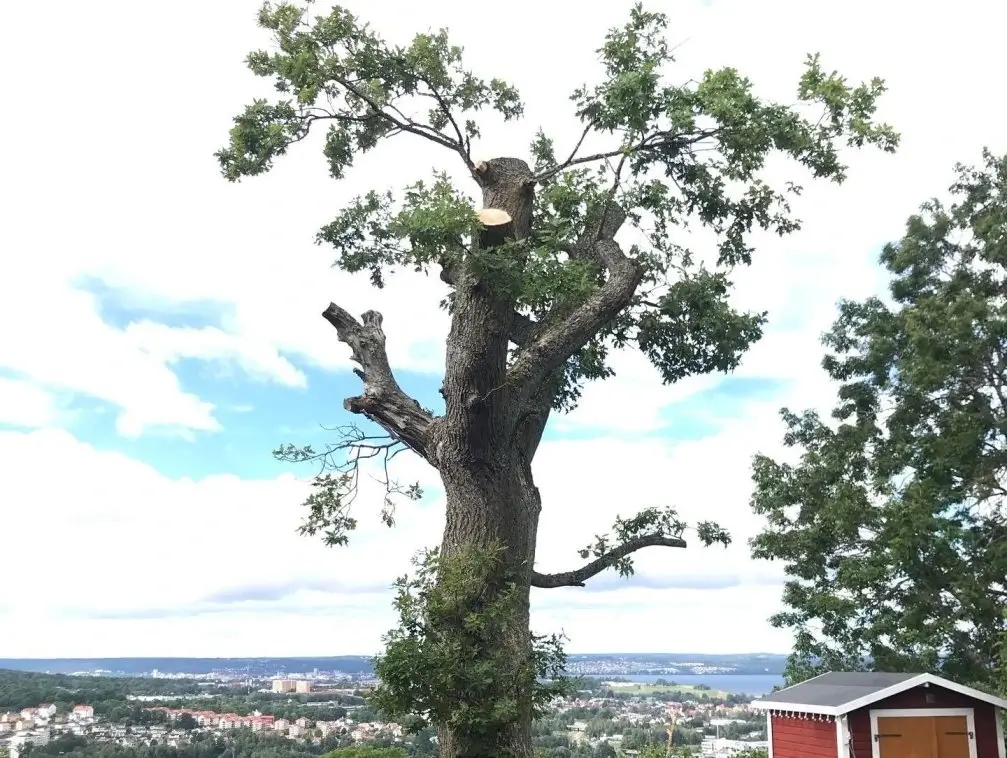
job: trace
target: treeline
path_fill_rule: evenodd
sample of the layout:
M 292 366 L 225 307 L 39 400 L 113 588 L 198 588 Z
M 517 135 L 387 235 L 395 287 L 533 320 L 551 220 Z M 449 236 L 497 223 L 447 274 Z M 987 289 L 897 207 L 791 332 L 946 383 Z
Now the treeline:
M 175 696 L 205 692 L 210 689 L 193 680 L 174 680 L 145 678 L 82 676 L 29 672 L 0 669 L 0 710 L 19 710 L 45 703 L 52 703 L 66 711 L 74 704 L 126 700 L 128 695 L 152 695 Z
M 194 680 L 160 679 L 133 677 L 80 676 L 5 670 L 0 670 L 0 711 L 16 711 L 46 703 L 53 703 L 61 713 L 67 712 L 76 704 L 85 703 L 93 706 L 97 715 L 115 722 L 136 723 L 150 723 L 149 718 L 137 714 L 141 709 L 159 705 L 175 708 L 188 708 L 246 715 L 259 711 L 292 720 L 303 717 L 315 720 L 333 720 L 344 717 L 350 707 L 354 709 L 359 720 L 373 720 L 376 716 L 365 707 L 366 700 L 360 695 L 302 694 L 279 695 L 259 692 L 235 696 L 232 688 L 202 684 Z M 129 699 L 131 694 L 158 698 L 141 703 Z M 195 699 L 184 696 L 197 694 L 212 696 Z
M 699 703 L 737 705 L 749 703 L 753 698 L 745 693 L 727 693 L 723 696 L 707 685 L 699 684 L 685 689 L 673 680 L 659 678 L 645 685 L 649 688 L 663 687 L 661 691 L 648 690 L 645 696 L 665 702 L 679 702 L 690 701 Z M 641 693 L 630 688 L 624 689 L 610 687 L 610 682 L 629 681 L 616 678 L 603 679 L 589 676 L 570 677 L 570 683 L 572 690 L 581 694 L 610 699 L 626 700 L 641 696 Z
M 319 743 L 300 743 L 275 735 L 237 731 L 227 740 L 207 734 L 196 733 L 189 744 L 176 747 L 161 744 L 133 747 L 90 741 L 83 737 L 67 734 L 42 746 L 27 745 L 21 758 L 436 758 L 437 752 L 432 730 L 425 730 L 404 745 L 393 745 L 386 741 L 376 741 L 366 745 L 339 744 L 339 738 L 331 737 Z M 616 758 L 616 750 L 606 743 L 596 747 L 573 744 L 552 744 L 536 736 L 536 758 Z M 649 745 L 656 748 L 660 743 L 655 741 Z
M 345 735 L 330 734 L 325 739 L 312 742 L 301 742 L 287 739 L 279 735 L 238 730 L 223 737 L 204 732 L 193 732 L 190 743 L 176 747 L 155 743 L 147 746 L 129 747 L 111 743 L 92 741 L 80 736 L 65 734 L 43 746 L 26 745 L 22 758 L 436 758 L 437 752 L 433 729 L 426 729 L 408 740 L 405 745 L 394 745 L 387 739 L 373 741 L 365 745 L 353 745 Z M 564 726 L 558 722 L 550 724 L 544 720 L 536 724 L 534 738 L 536 758 L 616 758 L 618 751 L 607 743 L 594 746 L 576 741 L 563 732 Z M 665 755 L 667 737 L 662 729 L 627 728 L 623 730 L 622 750 L 640 750 L 642 755 L 655 754 Z M 676 730 L 674 756 L 698 755 L 697 742 L 684 742 L 689 737 L 682 731 Z M 609 724 L 608 734 L 620 734 Z
M 318 758 L 323 755 L 327 758 L 436 758 L 436 746 L 432 739 L 432 729 L 415 736 L 407 746 L 394 746 L 387 740 L 376 740 L 366 745 L 352 745 L 344 735 L 329 735 L 324 739 L 313 742 L 299 742 L 275 734 L 236 730 L 225 738 L 208 733 L 193 732 L 190 742 L 176 747 L 157 743 L 135 747 L 96 741 L 72 734 L 64 734 L 42 746 L 26 745 L 21 758 Z
M 316 758 L 330 753 L 342 758 L 348 753 L 334 752 L 352 746 L 344 736 L 333 735 L 316 742 L 301 742 L 288 739 L 280 735 L 239 730 L 224 738 L 208 733 L 193 733 L 188 744 L 173 746 L 158 744 L 156 739 L 151 745 L 129 746 L 91 740 L 84 737 L 66 733 L 42 746 L 26 745 L 22 758 Z M 390 744 L 376 743 L 367 747 L 390 748 Z

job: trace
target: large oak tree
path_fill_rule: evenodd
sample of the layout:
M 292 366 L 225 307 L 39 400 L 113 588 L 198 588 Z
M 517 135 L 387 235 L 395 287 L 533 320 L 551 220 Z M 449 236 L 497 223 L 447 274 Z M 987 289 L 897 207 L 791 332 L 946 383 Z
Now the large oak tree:
M 753 541 L 754 555 L 786 563 L 785 610 L 773 618 L 774 625 L 794 630 L 797 644 L 787 671 L 790 680 L 801 680 L 824 670 L 876 669 L 938 672 L 965 683 L 1004 691 L 1002 642 L 1007 604 L 1007 248 L 1007 159 L 986 152 L 980 167 L 958 166 L 949 201 L 931 200 L 908 220 L 903 238 L 884 247 L 880 260 L 891 275 L 889 297 L 843 302 L 836 322 L 826 337 L 825 371 L 840 385 L 838 403 L 830 420 L 811 412 L 785 412 L 787 444 L 802 453 L 792 465 L 761 456 L 755 460 L 753 507 L 767 518 L 765 530 Z
M 320 128 L 330 174 L 341 180 L 358 156 L 393 139 L 427 140 L 464 168 L 481 204 L 439 171 L 397 193 L 382 188 L 358 197 L 319 232 L 318 239 L 336 248 L 338 267 L 367 273 L 376 287 L 390 269 L 435 270 L 450 289 L 442 415 L 436 416 L 402 391 L 389 364 L 381 315 L 370 310 L 358 319 L 334 302 L 322 313 L 351 350 L 364 391 L 344 404 L 439 471 L 447 503 L 442 545 L 419 562 L 418 576 L 402 581 L 397 606 L 402 620 L 377 668 L 383 682 L 375 701 L 389 714 L 437 723 L 442 756 L 531 756 L 530 720 L 553 691 L 535 680 L 556 672 L 563 659 L 555 642 L 529 633 L 529 588 L 579 586 L 610 566 L 628 575 L 632 553 L 647 546 L 684 547 L 685 526 L 671 508 L 648 508 L 617 523 L 612 536 L 599 537 L 581 555 L 591 562 L 567 572 L 547 575 L 534 570 L 540 499 L 531 464 L 551 413 L 575 406 L 582 383 L 609 377 L 608 356 L 613 349 L 639 348 L 669 384 L 689 375 L 731 370 L 760 334 L 766 314 L 737 312 L 729 303 L 731 269 L 752 262 L 751 231 L 762 229 L 788 234 L 799 227 L 787 204 L 798 185 L 771 186 L 761 179 L 767 159 L 775 153 L 790 157 L 816 178 L 843 180 L 843 146 L 895 148 L 897 135 L 873 119 L 882 81 L 853 86 L 809 56 L 792 106 L 763 101 L 735 69 L 709 71 L 697 82 L 675 86 L 663 78 L 673 63 L 662 15 L 634 8 L 626 25 L 610 32 L 599 50 L 603 78 L 570 96 L 579 136 L 558 151 L 541 130 L 526 155 L 474 160 L 469 146 L 480 134 L 475 118 L 488 112 L 510 122 L 524 117 L 519 93 L 508 83 L 469 72 L 445 31 L 419 34 L 406 46 L 389 45 L 342 7 L 309 16 L 304 5 L 265 4 L 257 20 L 273 37 L 275 47 L 248 55 L 251 72 L 276 80 L 277 99 L 255 101 L 236 117 L 228 145 L 217 154 L 225 177 L 234 181 L 266 172 L 293 145 Z M 370 434 L 356 429 L 324 452 L 285 445 L 278 455 L 291 459 L 319 458 L 332 468 L 317 478 L 305 529 L 339 545 L 356 523 L 348 512 L 359 458 L 383 451 Z M 712 229 L 720 241 L 708 265 L 673 241 L 668 231 L 691 223 Z M 708 544 L 729 539 L 714 523 L 698 524 L 698 539 Z M 608 141 L 604 150 L 588 152 L 584 142 Z

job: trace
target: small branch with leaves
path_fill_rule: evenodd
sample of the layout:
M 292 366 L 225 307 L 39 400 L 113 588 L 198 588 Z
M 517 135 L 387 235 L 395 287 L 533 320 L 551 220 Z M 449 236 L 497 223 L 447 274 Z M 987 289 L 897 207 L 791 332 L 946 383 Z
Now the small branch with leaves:
M 583 559 L 595 555 L 595 560 L 575 570 L 551 574 L 533 572 L 531 586 L 539 588 L 583 587 L 587 581 L 608 568 L 615 568 L 621 577 L 630 577 L 634 572 L 631 555 L 644 548 L 657 546 L 675 548 L 687 548 L 687 543 L 682 536 L 688 527 L 686 523 L 680 520 L 674 508 L 646 508 L 631 519 L 617 518 L 613 528 L 615 539 L 608 535 L 597 535 L 594 542 L 578 552 Z M 706 520 L 696 525 L 697 538 L 707 547 L 717 542 L 726 546 L 732 542 L 729 534 L 717 524 Z
M 371 475 L 385 489 L 380 519 L 389 527 L 394 525 L 395 499 L 401 497 L 417 501 L 423 494 L 418 483 L 403 485 L 391 478 L 389 466 L 392 460 L 407 447 L 402 442 L 386 435 L 369 435 L 354 424 L 335 428 L 341 442 L 326 445 L 324 450 L 317 451 L 310 445 L 299 447 L 289 443 L 273 451 L 273 457 L 280 461 L 295 463 L 315 462 L 320 468 L 311 483 L 314 491 L 304 500 L 309 512 L 299 530 L 302 535 L 313 536 L 320 533 L 328 546 L 346 545 L 349 533 L 357 527 L 357 521 L 351 514 L 351 508 L 358 494 L 362 467 L 379 463 L 376 474 Z

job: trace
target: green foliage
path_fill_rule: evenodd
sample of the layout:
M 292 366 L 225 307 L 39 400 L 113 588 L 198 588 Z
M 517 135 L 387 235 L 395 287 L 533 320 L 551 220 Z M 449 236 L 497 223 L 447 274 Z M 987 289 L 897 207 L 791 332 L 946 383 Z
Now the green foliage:
M 421 272 L 432 262 L 452 262 L 464 254 L 467 241 L 479 230 L 472 202 L 454 188 L 446 174 L 438 172 L 430 184 L 420 181 L 407 186 L 399 210 L 393 210 L 394 197 L 392 192 L 377 193 L 373 191 L 355 199 L 331 222 L 323 227 L 317 235 L 317 241 L 343 251 L 339 263 L 340 267 L 349 272 L 368 271 L 373 285 L 383 287 L 385 270 L 408 265 Z
M 62 734 L 45 745 L 31 747 L 32 758 L 220 758 L 224 756 L 236 758 L 316 758 L 325 751 L 325 747 L 290 740 L 281 735 L 265 733 L 254 733 L 249 730 L 239 730 L 228 735 L 227 740 L 207 733 L 194 732 L 186 743 L 175 746 L 159 744 L 157 738 L 149 745 L 127 746 L 108 742 L 96 741 L 70 733 Z
M 37 706 L 42 703 L 65 704 L 89 703 L 93 705 L 105 701 L 125 701 L 127 694 L 172 696 L 197 693 L 202 691 L 198 682 L 194 680 L 174 680 L 139 678 L 83 676 L 29 672 L 0 669 L 0 711 L 15 710 Z
M 578 552 L 581 558 L 602 557 L 620 545 L 628 544 L 641 537 L 681 538 L 688 527 L 686 523 L 680 520 L 675 509 L 668 507 L 663 508 L 652 507 L 644 509 L 631 518 L 616 518 L 612 535 L 596 535 L 593 542 Z M 703 545 L 708 547 L 715 543 L 727 546 L 731 541 L 730 534 L 716 523 L 708 521 L 701 521 L 695 527 L 697 535 Z M 630 577 L 634 572 L 632 554 L 628 554 L 617 559 L 612 565 L 622 577 Z
M 376 460 L 382 464 L 382 474 L 379 478 L 385 491 L 381 515 L 382 522 L 389 527 L 394 526 L 395 498 L 402 497 L 413 502 L 422 499 L 423 492 L 418 483 L 402 484 L 391 477 L 389 467 L 391 461 L 403 448 L 402 444 L 383 435 L 369 435 L 356 426 L 339 427 L 340 442 L 317 452 L 312 445 L 300 447 L 287 443 L 273 451 L 273 456 L 280 461 L 301 463 L 312 462 L 320 466 L 320 471 L 312 480 L 312 491 L 305 501 L 309 513 L 299 532 L 310 537 L 320 533 L 326 546 L 339 546 L 347 544 L 349 532 L 356 529 L 357 521 L 350 513 L 357 494 L 362 464 Z
M 824 669 L 853 669 L 871 665 L 884 670 L 937 671 L 963 682 L 994 689 L 1004 660 L 997 643 L 1006 629 L 1007 530 L 1003 507 L 1007 452 L 1004 368 L 1007 364 L 1007 269 L 1007 160 L 986 152 L 980 168 L 958 167 L 950 205 L 933 199 L 907 221 L 904 238 L 885 247 L 880 259 L 891 273 L 890 298 L 841 303 L 839 318 L 824 340 L 830 351 L 823 364 L 830 377 L 841 384 L 832 423 L 812 412 L 785 413 L 787 446 L 803 451 L 796 466 L 760 456 L 755 460 L 753 509 L 767 518 L 766 530 L 753 541 L 754 556 L 784 561 L 790 578 L 785 591 L 786 610 L 773 618 L 774 625 L 794 630 L 797 644 L 787 675 L 797 681 Z
M 437 550 L 428 551 L 414 560 L 415 576 L 398 579 L 396 604 L 400 625 L 386 635 L 386 652 L 375 661 L 375 671 L 381 682 L 372 697 L 373 705 L 414 732 L 432 723 L 450 728 L 465 739 L 502 749 L 497 742 L 506 726 L 519 720 L 529 702 L 534 715 L 541 714 L 548 703 L 568 689 L 561 675 L 565 660 L 558 637 L 515 638 L 514 618 L 520 616 L 521 590 L 507 577 L 499 588 L 502 549 L 465 546 L 452 556 L 442 557 Z M 500 643 L 508 639 L 524 651 L 515 666 L 515 656 Z
M 388 748 L 369 746 L 364 745 L 339 748 L 324 754 L 321 758 L 406 758 L 407 752 L 401 748 Z
M 818 56 L 809 56 L 797 87 L 797 106 L 766 102 L 755 95 L 751 82 L 732 68 L 707 71 L 698 83 L 670 85 L 662 77 L 674 60 L 667 42 L 667 18 L 636 6 L 625 25 L 610 32 L 598 52 L 606 74 L 598 85 L 581 87 L 570 96 L 584 132 L 610 136 L 613 148 L 595 155 L 579 155 L 580 144 L 566 159 L 557 158 L 553 140 L 540 130 L 530 148 L 539 180 L 532 235 L 518 255 L 486 259 L 496 286 L 512 294 L 519 311 L 539 319 L 567 312 L 595 292 L 604 278 L 596 263 L 568 253 L 611 197 L 619 202 L 646 244 L 631 251 L 646 271 L 645 287 L 626 310 L 569 361 L 555 407 L 566 410 L 576 404 L 582 382 L 612 376 L 605 360 L 611 347 L 636 347 L 646 354 L 669 383 L 694 374 L 731 370 L 761 333 L 766 314 L 737 312 L 729 303 L 731 268 L 752 262 L 751 232 L 762 229 L 785 235 L 800 227 L 786 200 L 802 188 L 792 182 L 777 190 L 764 183 L 760 173 L 773 153 L 790 157 L 816 177 L 840 181 L 846 176 L 840 147 L 872 145 L 892 152 L 899 138 L 890 126 L 874 121 L 877 101 L 886 89 L 879 79 L 851 87 L 839 74 L 823 70 Z M 321 121 L 329 127 L 323 150 L 334 178 L 343 177 L 356 156 L 393 135 L 407 133 L 454 151 L 470 169 L 469 140 L 479 132 L 472 116 L 488 109 L 507 121 L 524 115 L 517 91 L 502 81 L 480 79 L 462 65 L 462 49 L 451 44 L 445 31 L 417 35 L 409 46 L 391 46 L 338 5 L 326 14 L 307 13 L 311 5 L 284 3 L 263 5 L 258 24 L 274 38 L 275 50 L 250 53 L 247 64 L 254 74 L 274 79 L 280 100 L 255 102 L 236 118 L 228 146 L 217 153 L 224 175 L 232 181 L 262 173 Z M 430 182 L 413 182 L 401 197 L 389 190 L 371 191 L 356 199 L 319 232 L 318 240 L 340 251 L 336 265 L 349 271 L 367 271 L 377 287 L 397 268 L 427 271 L 432 263 L 448 264 L 472 254 L 473 202 L 438 171 Z M 697 224 L 713 230 L 720 238 L 718 259 L 713 269 L 697 262 L 673 231 Z
M 291 696 L 287 694 L 280 696 L 262 692 L 239 696 L 224 696 L 201 699 L 198 708 L 221 713 L 235 713 L 239 715 L 248 715 L 258 711 L 291 721 L 304 717 L 317 721 L 322 720 L 333 720 L 347 716 L 347 708 L 341 706 L 364 706 L 364 698 L 351 695 L 307 695 Z M 164 698 L 156 701 L 149 701 L 144 704 L 148 707 L 159 705 L 171 708 L 180 708 L 193 707 L 193 702 L 179 699 Z M 339 705 L 320 704 L 329 700 Z M 109 714 L 110 719 L 115 717 L 114 712 Z M 156 714 L 156 711 L 145 711 L 150 714 Z
M 489 106 L 509 120 L 522 114 L 522 106 L 516 91 L 502 80 L 480 80 L 462 66 L 462 49 L 451 44 L 445 31 L 417 35 L 407 47 L 391 47 L 344 8 L 338 7 L 312 20 L 308 13 L 311 3 L 265 3 L 258 14 L 259 27 L 271 31 L 277 50 L 251 52 L 246 60 L 250 70 L 258 76 L 274 79 L 277 92 L 288 97 L 273 105 L 258 99 L 237 118 L 230 134 L 230 144 L 216 154 L 225 176 L 232 181 L 269 171 L 275 158 L 284 154 L 289 145 L 304 138 L 316 121 L 327 123 L 324 151 L 332 177 L 341 179 L 357 154 L 373 149 L 381 139 L 403 132 L 413 132 L 446 146 L 450 137 L 465 145 L 480 132 L 472 119 L 457 122 L 452 113 L 467 115 Z M 395 106 L 407 97 L 429 101 L 428 117 L 424 123 L 409 122 Z

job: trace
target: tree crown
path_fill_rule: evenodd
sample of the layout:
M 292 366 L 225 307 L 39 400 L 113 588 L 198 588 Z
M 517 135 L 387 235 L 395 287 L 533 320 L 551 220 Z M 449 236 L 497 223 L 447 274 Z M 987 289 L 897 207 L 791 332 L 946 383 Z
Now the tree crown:
M 789 673 L 796 680 L 821 671 L 874 666 L 885 670 L 932 671 L 981 686 L 993 686 L 1003 662 L 1004 603 L 1007 598 L 1007 525 L 1003 509 L 1007 468 L 1004 370 L 1007 365 L 1007 234 L 1007 159 L 986 152 L 981 167 L 958 166 L 950 203 L 932 199 L 907 221 L 903 238 L 884 247 L 880 260 L 891 274 L 890 297 L 842 302 L 836 323 L 824 339 L 829 351 L 822 366 L 841 387 L 832 420 L 784 410 L 787 445 L 803 451 L 798 463 L 790 465 L 760 455 L 755 462 L 753 508 L 767 518 L 766 530 L 753 541 L 754 556 L 785 561 L 790 578 L 783 597 L 789 609 L 773 618 L 773 624 L 795 630 L 797 643 Z
M 891 152 L 899 139 L 891 127 L 874 121 L 877 99 L 885 90 L 880 79 L 853 86 L 809 55 L 794 107 L 760 100 L 751 82 L 732 68 L 706 72 L 699 82 L 675 86 L 664 79 L 674 59 L 666 39 L 667 17 L 636 6 L 625 26 L 610 31 L 598 53 L 605 71 L 602 82 L 577 89 L 570 97 L 582 136 L 565 158 L 558 157 L 553 140 L 540 130 L 529 149 L 536 191 L 531 235 L 514 243 L 524 254 L 481 253 L 469 243 L 479 229 L 471 200 L 442 172 L 411 182 L 401 192 L 377 188 L 355 199 L 318 233 L 318 240 L 338 249 L 336 265 L 348 271 L 367 271 L 376 287 L 394 269 L 427 270 L 466 259 L 511 297 L 518 313 L 537 323 L 560 320 L 598 291 L 607 275 L 595 258 L 575 251 L 611 201 L 618 202 L 641 243 L 629 251 L 643 282 L 628 303 L 564 357 L 566 383 L 556 392 L 555 407 L 571 408 L 584 381 L 612 375 L 605 358 L 613 347 L 636 346 L 654 363 L 667 383 L 695 373 L 730 370 L 761 333 L 766 314 L 736 312 L 728 303 L 731 267 L 751 263 L 750 232 L 762 228 L 785 234 L 799 228 L 786 199 L 801 190 L 795 183 L 774 190 L 759 175 L 773 152 L 790 156 L 816 176 L 842 182 L 845 172 L 840 147 L 874 145 Z M 524 116 L 517 89 L 504 81 L 481 79 L 463 65 L 462 48 L 452 44 L 446 30 L 417 34 L 408 46 L 391 46 L 344 8 L 309 17 L 310 4 L 266 3 L 259 14 L 259 25 L 272 33 L 276 49 L 252 52 L 246 61 L 253 74 L 274 79 L 279 100 L 256 100 L 235 119 L 228 146 L 216 153 L 225 176 L 232 181 L 266 172 L 281 155 L 319 126 L 327 128 L 323 151 L 333 178 L 343 178 L 357 156 L 402 133 L 425 139 L 457 155 L 469 171 L 477 172 L 469 147 L 480 134 L 476 115 L 491 110 L 508 122 Z M 697 223 L 718 233 L 719 250 L 715 266 L 699 263 L 692 252 L 675 241 L 674 228 Z M 589 135 L 608 137 L 611 149 L 587 155 L 579 149 Z

